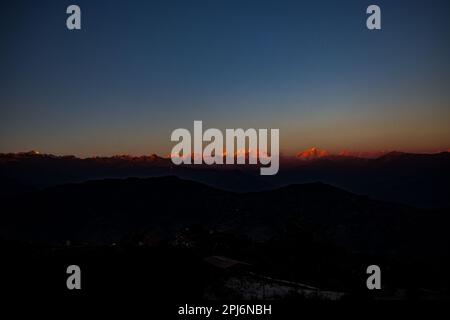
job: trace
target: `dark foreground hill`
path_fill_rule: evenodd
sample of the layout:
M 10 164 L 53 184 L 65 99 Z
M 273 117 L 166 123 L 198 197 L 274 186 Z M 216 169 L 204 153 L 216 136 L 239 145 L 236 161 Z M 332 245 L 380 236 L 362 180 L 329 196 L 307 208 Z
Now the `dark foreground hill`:
M 70 156 L 60 157 L 33 153 L 17 154 L 0 154 L 0 195 L 17 193 L 24 190 L 37 189 L 62 184 L 109 178 L 148 177 L 171 175 L 204 183 L 225 190 L 236 192 L 244 192 L 274 189 L 286 185 L 319 181 L 359 194 L 364 194 L 376 199 L 432 208 L 450 208 L 450 199 L 447 195 L 448 186 L 450 179 L 450 153 L 446 152 L 435 154 L 412 154 L 392 152 L 375 159 L 368 159 L 345 156 L 333 156 L 307 161 L 281 158 L 280 170 L 276 176 L 259 176 L 259 169 L 251 166 L 174 166 L 169 159 L 156 156 L 140 157 L 121 156 L 105 158 L 93 158 L 81 159 Z
M 321 298 L 365 295 L 365 268 L 371 264 L 379 264 L 383 270 L 384 295 L 390 297 L 443 297 L 448 293 L 450 240 L 447 230 L 450 218 L 448 210 L 422 209 L 378 201 L 320 183 L 287 186 L 279 189 L 249 193 L 233 193 L 175 177 L 111 179 L 64 185 L 3 197 L 0 227 L 4 257 L 3 271 L 14 279 L 14 288 L 20 287 L 17 276 L 27 285 L 28 281 L 58 292 L 64 289 L 64 264 L 79 263 L 90 273 L 87 292 L 104 293 L 144 290 L 147 285 L 153 287 L 155 295 L 195 296 L 199 298 L 293 298 L 319 292 Z M 31 265 L 44 276 L 29 278 L 25 276 Z M 305 289 L 304 283 L 320 289 Z

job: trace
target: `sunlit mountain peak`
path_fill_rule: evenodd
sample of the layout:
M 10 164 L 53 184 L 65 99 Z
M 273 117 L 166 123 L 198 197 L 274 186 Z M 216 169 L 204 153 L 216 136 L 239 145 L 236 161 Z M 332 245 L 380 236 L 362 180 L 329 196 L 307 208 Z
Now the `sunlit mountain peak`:
M 328 151 L 319 149 L 315 147 L 313 147 L 311 148 L 306 150 L 298 153 L 297 156 L 297 158 L 304 160 L 311 160 L 326 157 L 330 156 L 330 154 Z

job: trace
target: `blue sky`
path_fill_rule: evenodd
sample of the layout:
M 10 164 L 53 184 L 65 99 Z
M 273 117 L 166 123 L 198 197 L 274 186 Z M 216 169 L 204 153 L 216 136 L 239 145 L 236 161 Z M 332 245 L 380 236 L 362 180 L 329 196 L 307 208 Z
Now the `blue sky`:
M 450 148 L 450 42 L 450 3 L 446 1 L 323 1 L 190 0 L 178 1 L 16 1 L 2 2 L 0 13 L 0 34 L 2 45 L 0 62 L 0 152 L 14 152 L 35 149 L 48 153 L 87 156 L 92 155 L 170 153 L 170 132 L 179 127 L 192 128 L 193 120 L 203 120 L 205 127 L 232 128 L 280 128 L 282 152 L 291 153 L 313 146 L 336 152 L 343 149 L 358 151 L 384 150 L 431 151 Z M 382 9 L 382 31 L 370 31 L 365 28 L 366 7 L 377 3 Z M 67 5 L 79 4 L 82 11 L 82 31 L 68 31 L 65 25 Z

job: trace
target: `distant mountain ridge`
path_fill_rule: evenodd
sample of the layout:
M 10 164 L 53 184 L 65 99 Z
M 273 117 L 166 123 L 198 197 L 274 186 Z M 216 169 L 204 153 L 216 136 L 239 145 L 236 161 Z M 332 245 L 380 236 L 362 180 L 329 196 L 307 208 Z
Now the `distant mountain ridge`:
M 56 156 L 36 153 L 0 154 L 0 195 L 9 194 L 61 184 L 108 178 L 150 177 L 171 175 L 204 183 L 222 189 L 239 192 L 268 190 L 291 184 L 318 181 L 336 186 L 360 194 L 365 194 L 377 199 L 404 203 L 417 206 L 450 208 L 450 197 L 446 196 L 450 179 L 450 153 L 444 152 L 433 154 L 418 154 L 391 152 L 374 159 L 349 156 L 328 155 L 314 148 L 308 155 L 319 155 L 304 161 L 299 159 L 281 158 L 279 171 L 277 175 L 269 177 L 260 176 L 258 168 L 250 165 L 185 165 L 175 166 L 170 159 L 155 155 L 139 157 L 123 156 L 86 158 L 82 159 L 71 156 Z
M 127 154 L 120 154 L 109 156 L 95 156 L 82 158 L 72 155 L 57 155 L 42 153 L 33 149 L 32 151 L 12 153 L 0 153 L 0 161 L 4 162 L 5 161 L 17 159 L 38 158 L 67 159 L 73 159 L 91 161 L 114 160 L 122 160 L 147 162 L 162 161 L 169 161 L 171 156 L 161 156 L 156 154 L 135 156 Z M 373 159 L 380 158 L 389 155 L 390 157 L 407 155 L 414 156 L 429 156 L 450 153 L 450 149 L 431 153 L 416 153 L 397 151 L 394 150 L 390 151 L 365 152 L 351 151 L 344 150 L 338 153 L 334 154 L 326 150 L 320 149 L 316 147 L 311 147 L 311 148 L 298 152 L 295 158 L 306 160 L 312 160 L 320 158 L 335 157 L 339 156 L 344 157 L 362 158 Z M 281 155 L 281 159 L 292 159 L 292 157 L 285 157 Z M 245 156 L 248 156 L 248 151 Z

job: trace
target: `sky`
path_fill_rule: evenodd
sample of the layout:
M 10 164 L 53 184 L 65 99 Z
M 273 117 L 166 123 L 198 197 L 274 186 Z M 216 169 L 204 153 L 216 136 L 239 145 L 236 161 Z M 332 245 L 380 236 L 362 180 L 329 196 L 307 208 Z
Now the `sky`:
M 25 1 L 16 0 L 0 2 L 0 152 L 16 152 L 33 150 L 60 155 L 74 154 L 80 157 L 121 154 L 142 155 L 155 153 L 167 156 L 174 144 L 169 137 L 175 128 L 193 129 L 193 120 L 202 120 L 204 128 L 276 128 L 280 130 L 280 148 L 283 154 L 292 154 L 313 146 L 333 152 L 394 150 L 414 152 L 432 152 L 450 149 L 450 2 L 445 0 L 420 1 L 378 0 L 324 1 L 247 0 L 117 1 L 83 0 Z M 371 31 L 366 28 L 366 9 L 371 3 L 381 7 L 382 30 Z M 66 28 L 66 7 L 71 4 L 80 5 L 82 30 L 71 31 Z

